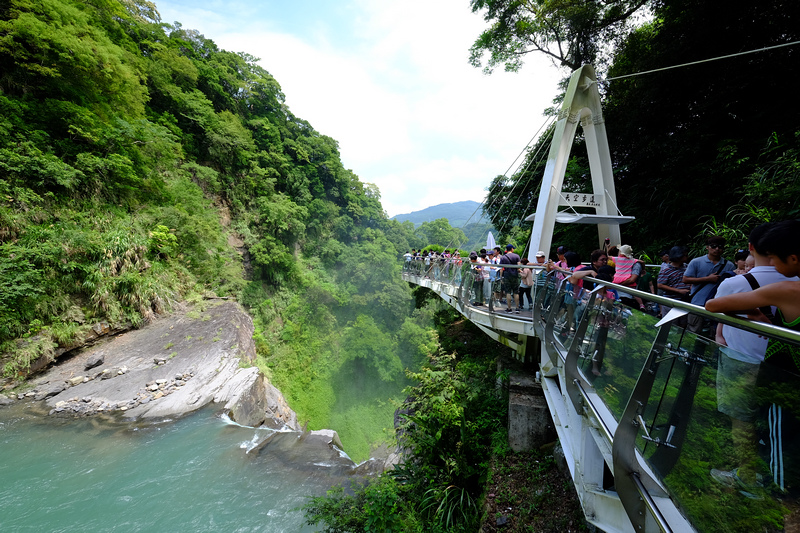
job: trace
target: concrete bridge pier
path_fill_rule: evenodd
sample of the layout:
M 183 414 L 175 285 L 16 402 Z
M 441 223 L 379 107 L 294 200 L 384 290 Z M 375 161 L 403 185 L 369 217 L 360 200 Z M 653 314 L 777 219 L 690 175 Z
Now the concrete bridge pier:
M 541 383 L 537 382 L 535 376 L 520 373 L 511 375 L 509 381 L 508 438 L 510 447 L 516 452 L 529 451 L 556 440 L 557 435 L 542 388 Z

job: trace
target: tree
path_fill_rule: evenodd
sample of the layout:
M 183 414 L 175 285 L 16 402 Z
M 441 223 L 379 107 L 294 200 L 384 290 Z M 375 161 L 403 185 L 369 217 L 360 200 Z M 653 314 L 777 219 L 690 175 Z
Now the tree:
M 458 248 L 467 242 L 467 238 L 461 229 L 451 227 L 450 224 L 446 218 L 441 218 L 436 220 L 428 222 L 424 222 L 417 228 L 415 233 L 424 241 L 428 244 L 437 244 L 445 247 L 454 248 Z
M 740 202 L 740 187 L 755 170 L 755 165 L 773 133 L 788 147 L 795 143 L 796 122 L 791 113 L 776 112 L 776 102 L 766 96 L 794 94 L 793 78 L 786 74 L 785 67 L 798 62 L 800 47 L 793 46 L 607 82 L 605 113 L 621 211 L 638 219 L 623 229 L 634 246 L 663 246 L 688 242 L 698 230 L 697 222 L 708 215 L 722 221 L 729 207 Z M 799 12 L 797 4 L 784 0 L 772 0 L 756 3 L 739 0 L 720 10 L 716 4 L 686 0 L 672 0 L 656 7 L 657 20 L 631 34 L 616 51 L 609 75 L 620 76 L 800 40 L 800 32 L 796 23 Z
M 634 16 L 643 12 L 649 0 L 471 0 L 472 12 L 484 11 L 484 19 L 491 26 L 481 34 L 470 49 L 470 62 L 473 66 L 482 67 L 486 52 L 490 55 L 484 69 L 488 74 L 499 65 L 504 65 L 506 71 L 517 71 L 522 65 L 524 56 L 532 51 L 544 54 L 553 60 L 557 66 L 574 70 L 587 63 L 595 63 L 604 56 L 603 47 L 628 33 L 636 20 Z
M 33 93 L 40 97 L 62 99 L 92 108 L 100 114 L 113 116 L 117 108 L 138 117 L 143 113 L 146 94 L 138 59 L 127 48 L 128 42 L 115 42 L 102 26 L 104 21 L 116 28 L 120 19 L 101 21 L 98 10 L 85 10 L 67 1 L 54 0 L 30 1 L 13 1 L 9 13 L 14 17 L 0 21 L 0 88 L 11 94 Z M 119 5 L 119 17 L 127 14 Z
M 632 29 L 633 16 L 597 32 L 603 20 L 613 20 L 598 13 L 582 37 L 590 40 L 606 31 L 613 62 L 608 69 L 609 79 L 600 81 L 620 212 L 637 217 L 635 221 L 623 227 L 624 240 L 640 250 L 688 243 L 706 219 L 724 221 L 729 208 L 742 198 L 742 186 L 769 158 L 777 155 L 775 138 L 779 139 L 782 152 L 790 153 L 799 146 L 793 114 L 780 111 L 766 95 L 790 95 L 795 91 L 784 67 L 796 63 L 800 47 L 790 46 L 677 68 L 671 66 L 799 41 L 800 35 L 796 23 L 800 9 L 789 0 L 771 0 L 755 3 L 738 0 L 722 9 L 715 3 L 674 0 L 641 4 L 640 9 L 653 9 L 654 20 Z M 513 17 L 522 18 L 554 9 L 553 25 L 576 15 L 574 2 L 513 3 L 475 0 L 472 8 L 488 8 L 487 19 L 496 23 L 473 48 L 473 52 L 496 50 L 495 65 L 504 62 L 513 70 L 526 52 L 537 48 L 523 46 L 527 30 L 539 38 L 546 36 L 536 25 L 511 24 Z M 529 158 L 530 168 L 511 177 L 497 177 L 490 190 L 486 211 L 501 234 L 514 231 L 538 195 L 544 164 Z M 577 136 L 567 170 L 564 189 L 579 185 L 588 173 L 581 137 Z M 569 231 L 553 241 L 586 250 L 581 227 L 569 226 Z M 777 212 L 794 212 L 792 207 L 769 207 Z M 634 76 L 630 75 L 660 69 L 664 70 Z M 594 4 L 588 1 L 584 6 L 588 11 Z M 627 3 L 630 12 L 638 3 Z
M 342 351 L 345 362 L 353 362 L 353 371 L 357 379 L 362 380 L 370 376 L 364 376 L 368 372 L 376 376 L 382 381 L 391 383 L 397 380 L 403 371 L 403 366 L 396 352 L 397 348 L 395 339 L 379 328 L 372 318 L 366 315 L 359 315 L 354 323 L 345 329 L 342 339 Z

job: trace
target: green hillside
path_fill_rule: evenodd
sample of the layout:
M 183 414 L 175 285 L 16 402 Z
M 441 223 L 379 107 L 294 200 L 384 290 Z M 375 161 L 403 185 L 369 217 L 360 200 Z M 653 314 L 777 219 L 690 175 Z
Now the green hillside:
M 197 31 L 162 23 L 153 3 L 144 1 L 13 0 L 0 7 L 0 349 L 0 366 L 7 388 L 26 378 L 32 360 L 54 358 L 58 348 L 74 346 L 94 322 L 107 321 L 114 327 L 136 327 L 183 302 L 202 306 L 205 297 L 236 296 L 250 311 L 256 324 L 259 364 L 310 428 L 336 427 L 354 459 L 365 459 L 370 445 L 387 437 L 394 409 L 388 398 L 400 398 L 407 367 L 415 368 L 436 345 L 427 314 L 411 315 L 414 305 L 408 285 L 400 281 L 398 257 L 409 248 L 423 245 L 410 227 L 386 218 L 377 189 L 342 166 L 337 142 L 290 112 L 278 81 L 250 55 L 222 50 Z M 366 384 L 356 396 L 348 395 L 354 375 Z M 377 393 L 382 407 L 374 407 Z

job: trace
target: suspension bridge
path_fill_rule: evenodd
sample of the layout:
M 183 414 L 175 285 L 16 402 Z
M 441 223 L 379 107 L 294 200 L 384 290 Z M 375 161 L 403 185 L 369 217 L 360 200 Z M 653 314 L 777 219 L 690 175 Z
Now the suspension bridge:
M 417 260 L 404 262 L 402 277 L 410 283 L 428 288 L 492 338 L 510 347 L 539 382 L 587 520 L 606 532 L 800 531 L 800 448 L 794 444 L 797 422 L 793 416 L 800 380 L 790 375 L 782 385 L 783 419 L 766 416 L 765 387 L 746 381 L 740 372 L 723 371 L 722 360 L 738 362 L 752 377 L 760 366 L 706 335 L 688 332 L 680 323 L 690 313 L 767 338 L 800 345 L 800 334 L 767 324 L 712 313 L 693 305 L 586 277 L 595 288 L 577 293 L 552 272 L 548 274 L 536 266 L 532 307 L 515 315 L 496 308 L 491 297 L 488 305 L 473 305 L 483 287 L 473 274 L 474 264 L 451 259 L 434 269 Z M 537 250 L 549 250 L 554 223 L 597 224 L 599 242 L 621 243 L 619 225 L 632 221 L 617 209 L 611 164 L 594 72 L 590 65 L 574 72 L 557 122 L 535 214 L 527 218 L 534 223 L 528 251 L 532 263 Z M 561 191 L 567 159 L 579 123 L 584 131 L 591 171 L 591 190 L 568 194 Z M 608 296 L 609 289 L 623 291 L 648 303 L 671 307 L 663 318 L 624 305 Z M 731 411 L 730 406 L 755 405 L 751 420 Z

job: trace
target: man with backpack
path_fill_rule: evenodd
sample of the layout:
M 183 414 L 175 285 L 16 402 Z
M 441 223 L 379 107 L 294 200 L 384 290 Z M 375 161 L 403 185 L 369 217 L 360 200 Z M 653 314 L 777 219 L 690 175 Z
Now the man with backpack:
M 730 326 L 718 324 L 716 331 L 716 340 L 721 346 L 718 362 L 717 383 L 717 398 L 719 411 L 731 417 L 733 445 L 739 468 L 733 471 L 712 470 L 711 474 L 716 480 L 726 484 L 737 478 L 752 482 L 756 473 L 757 458 L 755 421 L 757 406 L 754 394 L 758 372 L 768 347 L 768 339 L 763 336 Z M 762 238 L 774 224 L 765 223 L 752 230 L 749 236 L 749 250 L 755 261 L 755 266 L 748 273 L 725 279 L 720 283 L 715 296 L 721 298 L 728 295 L 749 292 L 764 286 L 783 281 L 798 281 L 798 277 L 790 278 L 780 274 L 771 263 L 761 242 Z M 774 315 L 773 308 L 766 306 L 760 310 L 771 321 Z
M 515 312 L 519 315 L 520 311 L 519 295 L 518 291 L 520 282 L 520 273 L 518 269 L 514 268 L 504 268 L 502 274 L 502 289 L 506 296 L 507 307 L 506 312 L 510 313 Z M 500 257 L 500 265 L 518 265 L 520 262 L 520 256 L 514 252 L 514 247 L 511 243 L 506 246 L 506 253 Z M 512 310 L 512 301 L 515 302 L 515 308 Z

